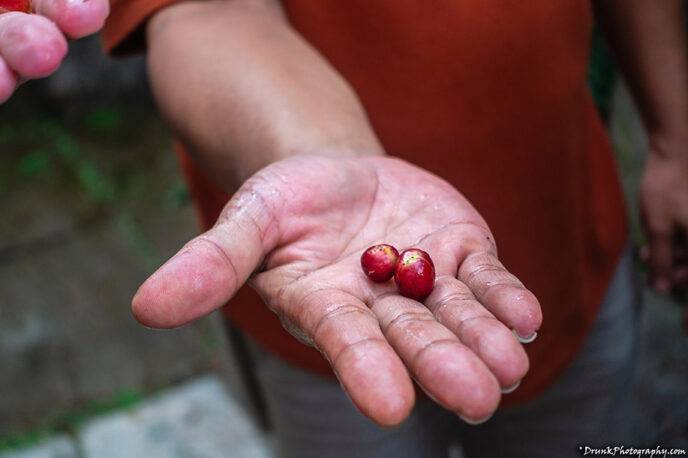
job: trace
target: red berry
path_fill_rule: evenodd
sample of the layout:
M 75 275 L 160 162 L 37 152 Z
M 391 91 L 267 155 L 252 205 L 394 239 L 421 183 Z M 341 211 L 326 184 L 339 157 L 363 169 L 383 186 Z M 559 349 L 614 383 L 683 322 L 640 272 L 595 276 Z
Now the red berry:
M 31 4 L 30 0 L 0 0 L 0 14 L 5 12 L 14 11 L 29 12 L 31 9 Z
M 434 264 L 428 253 L 416 248 L 411 248 L 402 251 L 399 256 L 395 268 L 394 277 L 400 294 L 418 301 L 422 301 L 428 297 L 434 288 L 435 276 Z
M 398 255 L 398 251 L 393 246 L 385 244 L 381 244 L 372 246 L 365 250 L 361 257 L 361 265 L 364 272 L 373 282 L 385 282 L 392 278 L 394 271 Z

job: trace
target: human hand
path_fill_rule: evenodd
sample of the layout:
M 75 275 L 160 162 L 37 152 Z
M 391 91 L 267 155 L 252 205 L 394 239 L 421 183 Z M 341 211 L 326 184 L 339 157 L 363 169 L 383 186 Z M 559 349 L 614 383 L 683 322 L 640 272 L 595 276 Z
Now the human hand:
M 67 51 L 67 38 L 77 39 L 97 32 L 103 25 L 109 13 L 109 0 L 33 0 L 32 6 L 33 14 L 21 12 L 4 12 L 0 7 L 0 104 L 9 99 L 18 85 L 25 80 L 45 77 L 53 73 L 59 66 Z
M 670 138 L 651 135 L 650 151 L 640 189 L 640 198 L 642 221 L 649 244 L 643 249 L 643 257 L 648 263 L 650 270 L 649 280 L 654 289 L 665 294 L 672 292 L 678 297 L 685 297 L 688 291 L 688 141 L 676 137 Z
M 251 177 L 230 200 L 213 228 L 187 244 L 142 285 L 133 300 L 133 313 L 145 326 L 168 328 L 186 324 L 224 305 L 247 279 L 295 337 L 318 348 L 331 364 L 346 392 L 361 412 L 382 425 L 396 425 L 408 415 L 414 403 L 413 378 L 432 399 L 470 421 L 480 421 L 491 415 L 500 401 L 500 389 L 516 385 L 529 369 L 527 355 L 511 329 L 523 336 L 533 335 L 543 320 L 537 299 L 499 263 L 493 238 L 483 219 L 463 196 L 441 179 L 402 160 L 386 157 L 331 158 L 320 156 L 301 156 L 274 163 Z M 423 304 L 399 295 L 393 283 L 379 284 L 369 281 L 360 267 L 360 255 L 368 246 L 383 242 L 402 248 L 416 246 L 430 253 L 437 271 L 436 288 Z

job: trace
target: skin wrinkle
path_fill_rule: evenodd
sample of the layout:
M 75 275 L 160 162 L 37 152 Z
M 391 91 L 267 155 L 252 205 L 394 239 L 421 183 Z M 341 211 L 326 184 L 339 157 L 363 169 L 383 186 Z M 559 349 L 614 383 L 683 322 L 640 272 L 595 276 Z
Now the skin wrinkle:
M 340 318 L 343 316 L 351 314 L 361 314 L 368 318 L 372 318 L 377 324 L 377 319 L 368 308 L 358 306 L 354 304 L 350 304 L 342 303 L 343 304 L 334 305 L 333 309 L 329 310 L 322 316 L 320 318 L 316 324 L 312 332 L 313 339 L 316 343 L 319 340 L 318 337 L 319 332 L 324 325 L 336 318 Z
M 299 323 L 299 325 L 304 325 L 306 321 L 304 314 L 308 312 L 311 307 L 309 305 L 309 301 L 311 297 L 317 294 L 321 294 L 327 292 L 332 292 L 337 293 L 337 289 L 327 286 L 328 287 L 319 288 L 311 290 L 298 300 L 295 307 L 283 307 L 287 310 L 291 311 L 290 318 L 295 323 Z M 308 330 L 304 330 L 310 336 L 314 337 L 314 333 L 309 333 Z
M 497 293 L 501 290 L 507 290 L 510 288 L 521 292 L 515 294 L 520 294 L 520 298 L 518 296 L 508 301 L 509 305 L 512 305 L 510 308 L 512 309 L 514 308 L 512 304 L 519 301 L 523 300 L 525 292 L 526 291 L 523 287 L 506 282 L 495 282 L 495 283 L 488 285 L 484 290 L 481 295 L 484 301 L 488 302 L 494 302 L 489 300 L 490 296 Z M 499 307 L 504 308 L 506 304 L 500 304 Z
M 331 362 L 332 367 L 334 368 L 336 372 L 339 372 L 338 365 L 344 354 L 352 351 L 363 345 L 375 344 L 375 343 L 379 344 L 388 345 L 388 342 L 382 337 L 376 336 L 378 337 L 367 337 L 347 345 L 335 356 Z M 325 353 L 321 351 L 321 353 Z
M 478 320 L 483 319 L 501 324 L 502 324 L 497 318 L 491 315 L 479 315 L 470 317 L 461 320 L 458 326 L 457 333 L 463 333 L 468 325 L 475 326 L 474 322 Z M 478 344 L 479 348 L 483 337 L 483 333 L 478 333 Z
M 309 269 L 302 269 L 307 272 L 300 275 L 293 280 L 293 282 L 288 285 L 285 285 L 285 287 L 293 286 L 297 283 L 308 281 L 309 277 L 313 276 L 317 276 L 321 274 L 320 270 L 332 267 L 340 263 L 343 259 L 336 259 L 331 262 L 325 262 L 321 264 L 310 264 Z
M 491 286 L 508 285 L 516 287 L 525 288 L 523 284 L 514 276 L 507 271 L 504 267 L 499 264 L 492 263 L 488 261 L 483 262 L 480 262 L 475 266 L 468 265 L 469 272 L 465 274 L 467 278 L 464 283 L 471 285 L 475 283 L 480 283 L 480 279 L 478 277 L 484 274 L 499 273 L 503 278 L 500 280 L 496 280 L 493 282 L 485 282 L 485 288 L 478 288 L 474 286 L 470 289 L 479 289 L 479 295 L 485 295 Z M 467 265 L 466 260 L 463 265 Z M 494 259 L 497 263 L 500 261 Z
M 463 263 L 465 263 L 471 258 L 473 258 L 477 256 L 484 256 L 490 259 L 495 259 L 501 266 L 501 264 L 498 259 L 498 258 L 488 251 L 484 250 L 480 251 L 476 251 L 468 254 L 467 255 L 463 260 Z
M 461 305 L 467 303 L 474 302 L 482 306 L 475 298 L 457 298 L 452 295 L 447 298 L 437 302 L 437 306 L 432 309 L 433 313 L 441 324 L 445 324 L 443 318 L 447 310 L 450 306 L 455 309 L 459 308 L 459 307 L 463 308 L 462 313 L 469 307 L 461 307 Z
M 369 307 L 372 308 L 376 302 L 379 302 L 389 297 L 395 297 L 395 298 L 399 296 L 399 293 L 395 290 L 393 291 L 383 291 L 383 292 L 376 295 L 373 292 L 372 297 L 371 301 L 370 299 Z
M 442 293 L 440 299 L 433 302 L 440 304 L 453 299 L 458 301 L 471 300 L 477 300 L 466 284 L 462 282 L 453 276 L 445 275 L 440 275 L 436 277 L 435 288 L 438 291 L 443 292 L 444 288 L 450 291 Z
M 232 291 L 237 291 L 238 287 L 240 286 L 239 281 L 238 273 L 234 264 L 230 257 L 220 245 L 216 242 L 210 238 L 204 235 L 201 235 L 193 241 L 191 246 L 189 246 L 188 252 L 193 251 L 193 246 L 200 242 L 204 242 L 213 248 L 214 251 L 219 254 L 231 271 L 233 280 Z
M 254 216 L 249 212 L 247 215 L 256 228 L 259 235 L 260 242 L 263 249 L 267 246 L 266 241 L 267 235 L 273 227 L 277 227 L 277 233 L 274 238 L 279 241 L 282 232 L 275 215 L 275 210 L 270 206 L 259 188 L 253 184 L 252 179 L 245 184 L 246 189 L 242 190 L 244 186 L 239 190 L 236 199 L 232 199 L 233 204 L 225 208 L 216 222 L 215 226 L 225 223 L 234 215 L 230 214 L 230 210 L 241 211 L 242 207 L 240 206 L 242 199 L 246 198 L 245 196 L 248 192 L 251 197 L 258 200 L 258 207 L 261 211 L 260 213 L 265 214 L 268 219 L 268 223 L 263 229 Z M 254 180 L 259 180 L 261 176 L 256 176 Z
M 404 310 L 382 328 L 384 333 L 387 334 L 394 329 L 404 325 L 404 323 L 426 321 L 424 322 L 436 321 L 425 307 L 421 307 L 425 310 L 419 310 L 422 308 L 418 306 L 418 310 Z
M 487 228 L 479 224 L 473 222 L 462 220 L 455 220 L 447 223 L 443 225 L 439 228 L 428 234 L 426 234 L 416 241 L 416 245 L 420 245 L 429 237 L 452 227 L 456 227 L 469 226 L 477 228 L 484 232 L 488 234 L 487 240 L 490 242 L 490 246 L 494 249 L 496 255 L 497 250 L 490 232 Z M 458 260 L 460 264 L 467 258 L 473 253 L 469 253 L 464 259 L 464 260 L 460 259 Z M 489 253 L 486 249 L 484 252 Z
M 485 263 L 472 266 L 468 274 L 468 281 L 465 283 L 471 283 L 476 280 L 479 275 L 486 274 L 497 274 L 498 277 L 506 273 L 503 267 L 497 266 L 493 264 L 487 262 Z
M 457 337 L 452 338 L 445 338 L 433 340 L 429 342 L 419 349 L 411 358 L 410 365 L 415 371 L 418 366 L 418 362 L 422 356 L 424 354 L 430 349 L 442 345 L 450 345 L 454 346 L 459 345 L 462 350 L 464 349 L 463 345 Z

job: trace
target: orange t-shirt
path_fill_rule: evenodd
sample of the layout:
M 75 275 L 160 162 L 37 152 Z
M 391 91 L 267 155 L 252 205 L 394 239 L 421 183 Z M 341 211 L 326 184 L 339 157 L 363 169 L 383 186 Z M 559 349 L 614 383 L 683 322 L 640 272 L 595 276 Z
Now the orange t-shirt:
M 535 342 L 526 346 L 532 367 L 519 389 L 503 398 L 506 405 L 531 399 L 550 385 L 572 361 L 592 324 L 628 235 L 624 206 L 612 152 L 585 81 L 592 20 L 589 2 L 574 0 L 490 1 L 449 0 L 429 3 L 416 0 L 284 0 L 284 5 L 293 27 L 317 48 L 353 86 L 367 111 L 376 132 L 389 153 L 408 160 L 448 180 L 470 200 L 489 223 L 497 241 L 502 262 L 536 294 L 543 307 L 544 322 Z M 257 295 L 245 287 L 225 310 L 230 318 L 264 347 L 293 364 L 329 375 L 329 366 L 316 350 L 303 346 L 283 330 L 277 318 L 259 302 Z M 107 49 L 119 51 L 141 46 L 141 27 L 147 16 L 172 0 L 116 0 L 104 35 Z M 228 197 L 200 173 L 183 150 L 179 155 L 205 228 L 211 226 Z

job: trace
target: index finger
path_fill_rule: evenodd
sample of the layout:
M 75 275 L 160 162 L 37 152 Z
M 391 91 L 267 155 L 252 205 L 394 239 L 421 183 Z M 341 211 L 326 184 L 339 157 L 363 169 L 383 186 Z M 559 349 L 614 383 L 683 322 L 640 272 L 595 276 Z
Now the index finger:
M 361 299 L 336 287 L 306 286 L 297 282 L 282 297 L 281 304 L 273 302 L 269 305 L 276 310 L 290 328 L 294 326 L 318 349 L 329 362 L 348 396 L 362 413 L 383 426 L 393 426 L 402 422 L 409 414 L 414 403 L 415 395 L 412 383 L 403 363 L 385 338 L 375 315 Z

